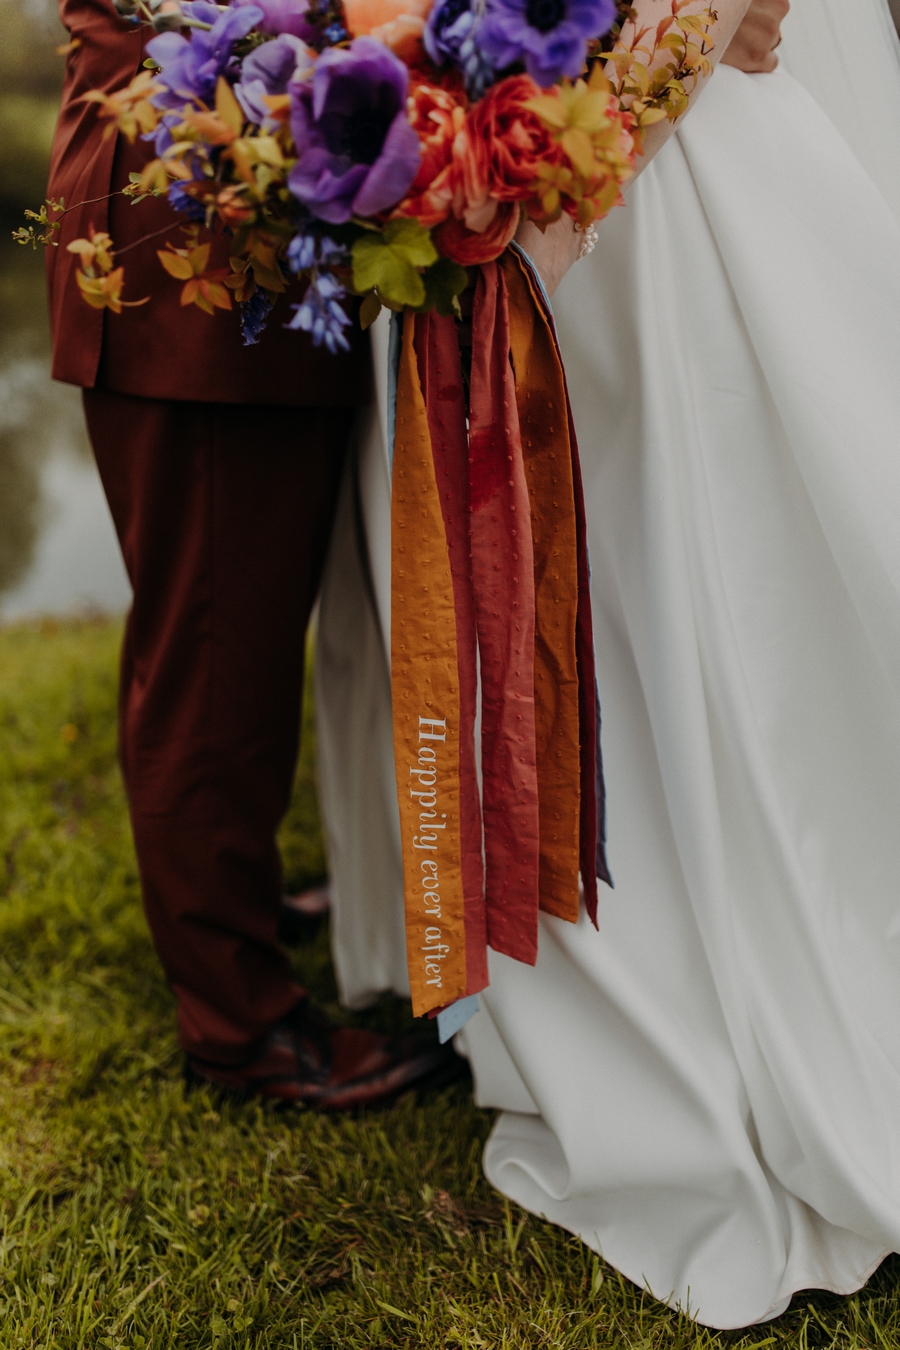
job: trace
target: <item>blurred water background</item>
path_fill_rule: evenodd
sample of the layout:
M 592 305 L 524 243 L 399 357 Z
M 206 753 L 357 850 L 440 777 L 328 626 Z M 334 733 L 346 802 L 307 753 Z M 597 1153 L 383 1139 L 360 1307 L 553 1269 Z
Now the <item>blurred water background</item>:
M 76 611 L 122 612 L 131 595 L 106 505 L 84 431 L 79 390 L 50 380 L 50 340 L 45 301 L 43 249 L 35 251 L 12 242 L 11 231 L 23 222 L 23 209 L 38 207 L 45 196 L 48 161 L 65 60 L 56 50 L 67 38 L 57 19 L 55 0 L 0 0 L 0 623 L 35 614 L 64 614 Z

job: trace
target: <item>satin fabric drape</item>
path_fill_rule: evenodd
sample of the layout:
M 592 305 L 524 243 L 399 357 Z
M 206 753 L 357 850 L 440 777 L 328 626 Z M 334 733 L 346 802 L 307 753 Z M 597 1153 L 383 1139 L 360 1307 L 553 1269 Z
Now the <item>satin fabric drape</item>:
M 808 94 L 786 74 L 751 77 L 723 67 L 681 131 L 635 186 L 626 209 L 605 224 L 597 254 L 556 304 L 585 465 L 610 811 L 610 858 L 617 889 L 600 909 L 600 933 L 544 922 L 537 970 L 527 982 L 510 963 L 494 959 L 483 1011 L 465 1031 L 481 1103 L 505 1107 L 485 1152 L 487 1176 L 510 1197 L 575 1231 L 632 1279 L 714 1327 L 740 1327 L 776 1314 L 801 1287 L 847 1292 L 859 1286 L 884 1254 L 900 1247 L 900 947 L 900 831 L 900 385 L 900 226 L 879 192 Z
M 894 137 L 900 122 L 900 50 L 883 0 L 795 0 L 784 43 L 787 63 L 809 82 L 809 94 L 784 74 L 753 78 L 722 68 L 672 143 L 632 190 L 627 208 L 604 223 L 595 258 L 574 270 L 556 305 L 585 467 L 610 806 L 610 857 L 617 890 L 601 906 L 599 934 L 543 917 L 537 970 L 495 957 L 482 1010 L 464 1031 L 481 1103 L 505 1108 L 486 1151 L 487 1176 L 512 1198 L 570 1228 L 638 1283 L 715 1327 L 743 1326 L 779 1313 L 794 1290 L 815 1285 L 850 1293 L 900 1240 L 900 1024 L 898 935 L 900 751 L 900 238 Z M 335 958 L 344 995 L 360 1002 L 400 976 L 344 942 L 364 898 L 338 886 Z M 364 499 L 375 593 L 381 595 L 378 493 Z M 333 735 L 324 772 L 326 812 L 340 787 L 339 742 Z M 375 881 L 385 919 L 400 896 L 387 871 Z M 342 627 L 335 608 L 322 616 L 333 637 Z

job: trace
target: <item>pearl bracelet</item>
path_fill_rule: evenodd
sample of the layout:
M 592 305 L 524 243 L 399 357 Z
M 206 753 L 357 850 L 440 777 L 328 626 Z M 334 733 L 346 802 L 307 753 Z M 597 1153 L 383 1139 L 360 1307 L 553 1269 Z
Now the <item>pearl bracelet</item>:
M 587 257 L 594 249 L 598 241 L 598 232 L 596 224 L 593 223 L 586 227 L 576 224 L 575 228 L 578 233 L 582 234 L 582 238 L 579 251 L 576 260 L 579 261 Z

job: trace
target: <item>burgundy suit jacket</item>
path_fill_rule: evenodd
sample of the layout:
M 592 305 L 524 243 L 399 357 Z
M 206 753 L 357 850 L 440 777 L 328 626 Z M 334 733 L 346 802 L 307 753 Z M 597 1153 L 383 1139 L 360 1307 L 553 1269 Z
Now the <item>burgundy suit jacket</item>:
M 87 202 L 63 218 L 58 247 L 47 249 L 54 378 L 70 383 L 148 398 L 317 407 L 357 405 L 371 400 L 369 339 L 355 321 L 349 330 L 352 352 L 338 357 L 312 347 L 307 335 L 284 329 L 292 314 L 288 303 L 302 298 L 298 284 L 279 300 L 258 346 L 242 346 L 237 310 L 208 316 L 194 306 L 180 306 L 181 283 L 166 274 L 155 253 L 170 238 L 177 246 L 183 242 L 180 220 L 163 197 L 134 204 L 125 197 L 94 201 L 121 187 L 153 154 L 152 145 L 138 140 L 133 146 L 116 134 L 106 137 L 96 104 L 79 101 L 91 88 L 112 92 L 127 85 L 143 61 L 143 33 L 118 17 L 110 0 L 59 0 L 60 19 L 76 43 L 68 58 L 61 110 L 53 146 L 48 194 L 70 206 Z M 118 251 L 171 224 L 171 230 L 132 249 L 120 259 L 125 269 L 124 300 L 152 297 L 148 304 L 116 314 L 92 309 L 81 300 L 76 281 L 77 259 L 65 249 L 70 240 L 88 235 L 90 226 L 109 232 Z M 227 240 L 215 244 L 210 266 L 227 265 Z

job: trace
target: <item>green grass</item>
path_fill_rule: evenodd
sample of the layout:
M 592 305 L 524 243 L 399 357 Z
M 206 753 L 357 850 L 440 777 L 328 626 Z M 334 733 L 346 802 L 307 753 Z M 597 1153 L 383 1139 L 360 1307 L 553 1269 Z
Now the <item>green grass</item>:
M 466 1084 L 370 1117 L 334 1119 L 229 1104 L 182 1089 L 171 1002 L 146 932 L 114 750 L 116 624 L 22 625 L 0 633 L 0 1347 L 153 1347 L 282 1347 L 286 1350 L 354 1350 L 358 1347 L 492 1348 L 683 1347 L 900 1347 L 896 1261 L 889 1262 L 861 1295 L 849 1300 L 802 1294 L 784 1318 L 746 1333 L 715 1334 L 696 1327 L 638 1292 L 561 1231 L 505 1205 L 480 1176 L 480 1156 L 491 1118 L 473 1107 Z M 291 881 L 314 881 L 324 868 L 308 750 L 283 842 Z M 327 1005 L 334 1001 L 325 934 L 298 957 L 298 974 Z M 367 1024 L 390 1026 L 406 1021 L 403 1007 L 388 1005 L 366 1015 Z

